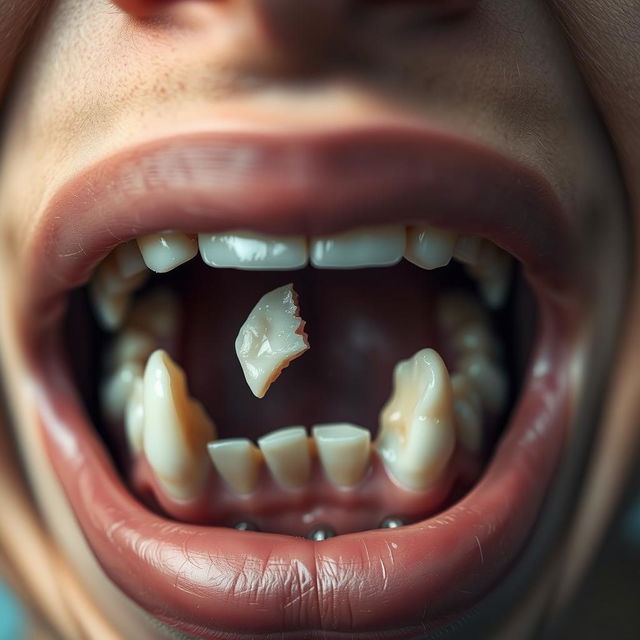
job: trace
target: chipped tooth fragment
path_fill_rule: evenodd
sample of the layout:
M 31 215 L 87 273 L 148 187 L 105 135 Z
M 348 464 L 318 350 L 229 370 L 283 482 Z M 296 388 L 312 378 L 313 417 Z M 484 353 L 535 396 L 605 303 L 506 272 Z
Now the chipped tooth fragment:
M 406 246 L 406 231 L 404 226 L 393 225 L 391 226 L 374 226 L 358 229 L 344 233 L 327 236 L 312 237 L 310 245 L 310 257 L 312 265 L 319 268 L 352 268 L 386 266 L 397 264 L 403 257 Z
M 191 398 L 188 393 L 185 374 L 179 366 L 174 363 L 165 351 L 157 350 L 149 357 L 144 374 L 143 385 L 143 402 L 144 424 L 143 447 L 145 455 L 159 482 L 170 495 L 179 500 L 190 501 L 199 495 L 211 465 L 207 457 L 206 443 L 215 439 L 215 427 L 198 402 Z
M 454 249 L 453 257 L 466 264 L 477 264 L 480 256 L 480 252 L 483 241 L 479 236 L 467 235 L 458 236 Z
M 358 484 L 362 479 L 370 463 L 370 432 L 362 427 L 345 423 L 316 425 L 312 428 L 312 432 L 318 454 L 326 475 L 333 484 L 341 488 L 351 488 Z
M 247 438 L 232 438 L 209 442 L 206 447 L 215 468 L 232 491 L 238 494 L 250 494 L 254 492 L 257 486 L 262 459 L 261 451 Z
M 457 367 L 458 372 L 464 374 L 479 392 L 483 407 L 488 411 L 494 414 L 501 412 L 505 407 L 508 395 L 508 384 L 506 374 L 500 366 L 482 354 L 472 354 L 461 359 Z
M 309 440 L 304 427 L 293 426 L 276 430 L 264 436 L 257 441 L 267 466 L 274 480 L 282 487 L 288 489 L 298 489 L 304 486 L 309 478 L 311 467 Z
M 226 233 L 210 234 L 199 234 L 198 240 L 201 257 L 207 265 L 220 268 L 232 268 L 250 270 L 254 269 L 269 270 L 303 268 L 308 262 L 308 255 L 307 242 L 305 236 L 272 236 L 244 231 L 235 231 Z
M 178 232 L 162 232 L 140 237 L 137 241 L 144 261 L 147 267 L 156 273 L 166 273 L 189 261 L 197 255 L 198 251 L 197 239 L 193 236 Z
M 259 398 L 263 398 L 271 384 L 278 378 L 282 370 L 309 348 L 307 336 L 304 330 L 305 323 L 299 315 L 298 297 L 291 284 L 287 284 L 264 295 L 258 302 L 240 329 L 235 342 L 236 353 L 248 384 L 253 394 Z
M 430 270 L 446 266 L 451 261 L 457 240 L 457 234 L 444 230 L 425 226 L 409 228 L 407 232 L 407 244 L 405 254 L 405 258 L 419 267 Z
M 473 453 L 479 453 L 483 445 L 483 407 L 479 393 L 474 384 L 463 374 L 456 373 L 452 375 L 451 379 L 453 392 L 457 439 L 464 448 Z
M 141 376 L 133 382 L 131 391 L 127 401 L 124 414 L 125 432 L 130 451 L 135 455 L 140 453 L 143 448 L 144 422 L 144 402 L 143 381 Z
M 440 478 L 450 459 L 455 447 L 455 420 L 453 408 L 453 396 L 450 377 L 442 358 L 432 349 L 422 349 L 411 358 L 397 364 L 394 371 L 393 390 L 391 397 L 381 411 L 380 420 L 380 430 L 375 446 L 391 476 L 402 486 L 408 489 L 418 491 L 426 490 Z

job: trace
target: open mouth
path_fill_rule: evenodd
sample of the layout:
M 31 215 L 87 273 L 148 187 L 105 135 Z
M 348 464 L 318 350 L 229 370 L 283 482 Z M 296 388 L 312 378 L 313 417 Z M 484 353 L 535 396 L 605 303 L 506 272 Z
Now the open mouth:
M 560 453 L 571 409 L 570 363 L 574 353 L 578 259 L 571 260 L 572 237 L 561 210 L 541 179 L 514 163 L 467 142 L 408 128 L 381 128 L 304 137 L 218 134 L 161 141 L 112 158 L 65 186 L 35 237 L 41 250 L 33 260 L 34 297 L 25 337 L 38 387 L 37 402 L 51 459 L 92 549 L 110 577 L 153 616 L 183 632 L 211 638 L 290 634 L 406 638 L 444 623 L 479 600 L 514 563 L 536 519 Z M 300 335 L 302 318 L 310 349 L 269 363 L 258 387 L 246 371 L 264 364 L 263 351 L 248 358 L 235 348 L 241 328 L 269 339 Z M 265 321 L 264 297 L 273 292 L 271 311 L 287 296 L 297 322 L 282 331 Z

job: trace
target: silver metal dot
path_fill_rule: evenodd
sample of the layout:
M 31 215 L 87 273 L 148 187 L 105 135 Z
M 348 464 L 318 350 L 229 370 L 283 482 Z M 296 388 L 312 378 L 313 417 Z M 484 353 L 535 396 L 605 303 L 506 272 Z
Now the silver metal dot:
M 258 527 L 254 523 L 250 521 L 242 521 L 235 524 L 234 527 L 236 530 L 243 531 L 259 531 Z
M 324 527 L 319 527 L 311 531 L 307 538 L 316 541 L 322 541 L 335 536 L 336 534 L 334 530 L 329 527 L 323 526 Z
M 380 525 L 380 528 L 396 528 L 404 526 L 406 524 L 403 519 L 397 517 L 388 517 L 383 520 Z

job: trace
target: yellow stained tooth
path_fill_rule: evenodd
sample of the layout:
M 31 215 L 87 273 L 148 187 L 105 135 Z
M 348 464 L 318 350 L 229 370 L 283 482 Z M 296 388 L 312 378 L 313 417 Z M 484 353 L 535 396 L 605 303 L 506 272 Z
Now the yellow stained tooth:
M 233 438 L 220 440 L 208 443 L 207 447 L 209 455 L 215 467 L 232 491 L 239 494 L 250 494 L 256 489 L 262 460 L 262 455 L 259 450 L 248 438 Z
M 426 490 L 441 477 L 454 451 L 456 438 L 451 381 L 445 365 L 438 353 L 432 349 L 423 349 L 408 360 L 398 363 L 394 371 L 394 388 L 390 399 L 382 410 L 380 418 L 380 430 L 375 446 L 391 476 L 403 487 L 418 491 Z
M 199 403 L 189 396 L 184 373 L 165 351 L 157 350 L 150 356 L 145 370 L 143 386 L 144 426 L 143 447 L 146 457 L 158 480 L 170 495 L 180 500 L 190 501 L 199 495 L 210 468 L 206 447 L 207 442 L 215 439 L 215 427 Z

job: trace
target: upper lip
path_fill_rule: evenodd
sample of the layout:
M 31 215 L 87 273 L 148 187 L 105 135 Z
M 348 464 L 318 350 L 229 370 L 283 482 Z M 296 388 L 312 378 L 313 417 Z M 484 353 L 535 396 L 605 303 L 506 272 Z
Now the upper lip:
M 424 603 L 429 601 L 429 616 L 447 616 L 480 597 L 509 565 L 528 534 L 549 483 L 562 444 L 568 392 L 564 373 L 571 348 L 546 350 L 568 332 L 566 323 L 550 323 L 533 357 L 556 363 L 532 381 L 486 474 L 470 496 L 441 516 L 391 533 L 373 532 L 344 536 L 320 543 L 261 534 L 241 534 L 171 522 L 149 513 L 137 503 L 118 478 L 98 437 L 89 429 L 67 374 L 60 375 L 63 349 L 59 339 L 27 322 L 25 331 L 45 439 L 53 463 L 88 540 L 108 575 L 155 616 L 190 633 L 207 628 L 207 637 L 239 629 L 250 634 L 311 629 L 364 634 L 404 621 L 406 634 L 425 627 Z M 543 177 L 486 147 L 428 129 L 386 126 L 302 135 L 207 132 L 165 139 L 117 153 L 72 179 L 55 196 L 30 237 L 27 292 L 28 318 L 61 308 L 56 302 L 66 290 L 86 282 L 97 262 L 117 244 L 154 231 L 173 229 L 190 232 L 241 229 L 277 234 L 323 234 L 367 224 L 413 221 L 488 237 L 520 259 L 533 282 L 543 288 L 551 305 L 557 291 L 575 290 L 574 240 L 566 213 Z M 528 503 L 506 499 L 505 486 L 528 498 Z M 367 577 L 379 585 L 374 593 L 367 589 Z M 530 437 L 534 412 L 536 437 Z M 142 589 L 140 580 L 154 586 Z

